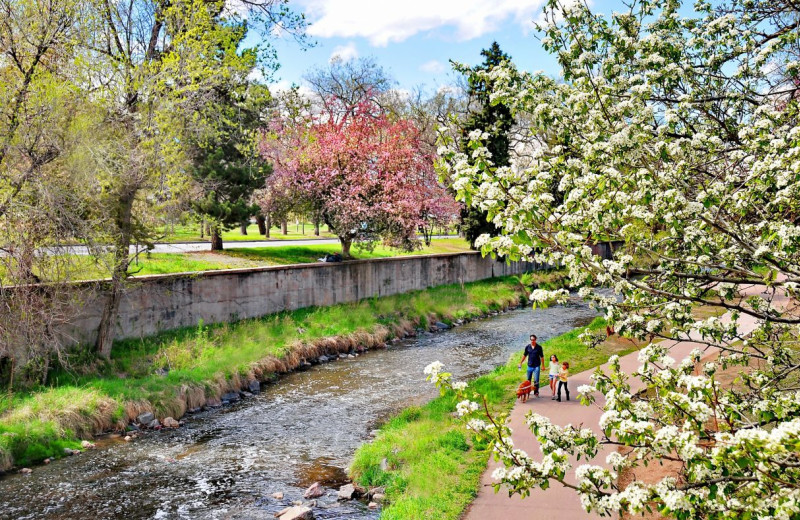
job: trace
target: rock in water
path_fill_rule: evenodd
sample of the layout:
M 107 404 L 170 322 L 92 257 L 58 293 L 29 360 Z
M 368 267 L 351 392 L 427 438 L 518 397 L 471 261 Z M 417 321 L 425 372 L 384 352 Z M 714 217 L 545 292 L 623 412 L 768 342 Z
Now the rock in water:
M 228 402 L 234 402 L 239 401 L 240 397 L 238 392 L 229 392 L 220 397 L 223 402 L 227 401 Z
M 446 330 L 451 328 L 451 326 L 443 322 L 439 321 L 438 320 L 435 324 L 435 327 L 441 330 Z
M 276 492 L 272 494 L 272 497 L 277 500 L 283 500 L 284 496 L 284 493 L 282 492 Z
M 155 418 L 154 414 L 150 412 L 146 412 L 141 414 L 137 417 L 137 422 L 142 425 L 147 425 L 151 423 Z
M 355 492 L 355 488 L 353 484 L 348 484 L 341 487 L 338 491 L 337 495 L 339 500 L 351 500 Z
M 324 488 L 317 482 L 315 482 L 306 490 L 303 496 L 307 499 L 316 498 L 321 496 L 325 494 Z
M 29 468 L 22 468 L 19 472 L 22 474 L 28 474 L 32 473 L 32 470 Z
M 251 393 L 256 394 L 260 392 L 260 382 L 256 380 L 251 380 L 248 385 L 248 388 Z
M 158 419 L 155 419 L 146 425 L 149 427 L 147 428 L 156 429 L 161 427 L 161 424 Z
M 95 448 L 95 444 L 89 441 L 85 440 L 81 442 L 82 448 L 87 449 Z
M 313 520 L 313 516 L 312 509 L 308 507 L 304 506 L 295 506 L 283 510 L 275 516 L 281 520 Z
M 378 503 L 374 502 L 369 502 L 368 507 L 368 509 L 373 510 L 374 510 L 378 509 L 379 505 Z
M 178 428 L 180 425 L 178 421 L 171 417 L 166 417 L 163 421 L 163 426 L 167 428 Z

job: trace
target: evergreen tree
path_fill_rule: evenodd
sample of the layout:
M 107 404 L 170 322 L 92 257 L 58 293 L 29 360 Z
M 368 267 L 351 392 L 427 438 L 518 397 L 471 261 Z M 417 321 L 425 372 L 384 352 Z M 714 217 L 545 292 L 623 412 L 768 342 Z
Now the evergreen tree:
M 261 116 L 270 99 L 269 90 L 264 86 L 253 82 L 243 73 L 250 72 L 246 69 L 229 77 L 226 83 L 205 94 L 210 101 L 204 106 L 201 116 L 205 122 L 201 135 L 196 138 L 192 175 L 202 189 L 202 197 L 192 202 L 192 208 L 210 222 L 211 250 L 221 250 L 223 246 L 221 232 L 242 225 L 261 212 L 260 207 L 251 199 L 256 190 L 264 187 L 266 178 L 272 168 L 256 152 L 255 147 L 261 125 Z M 220 58 L 224 57 L 237 49 L 246 35 L 246 26 L 243 22 L 238 29 L 234 26 L 229 44 L 220 50 Z M 255 66 L 255 50 L 246 49 L 240 52 L 242 57 L 250 56 Z
M 491 105 L 489 94 L 494 90 L 493 82 L 468 74 L 468 88 L 467 92 L 470 102 L 471 111 L 464 124 L 462 148 L 466 150 L 469 132 L 477 129 L 490 134 L 485 146 L 491 153 L 491 159 L 497 167 L 509 165 L 509 134 L 514 120 L 509 107 L 503 104 Z M 467 205 L 462 211 L 462 231 L 473 249 L 475 241 L 480 234 L 499 235 L 499 229 L 489 219 L 486 211 Z M 497 42 L 493 42 L 489 49 L 482 50 L 481 54 L 484 58 L 483 63 L 471 69 L 471 71 L 487 71 L 504 62 L 510 61 L 510 57 L 501 50 Z

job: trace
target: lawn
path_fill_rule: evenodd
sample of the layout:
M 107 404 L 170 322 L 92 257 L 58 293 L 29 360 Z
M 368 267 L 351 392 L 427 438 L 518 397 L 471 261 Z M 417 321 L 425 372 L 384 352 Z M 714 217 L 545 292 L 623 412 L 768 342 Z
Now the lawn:
M 462 423 L 454 417 L 457 397 L 451 392 L 420 407 L 408 408 L 382 426 L 374 442 L 364 445 L 357 451 L 350 469 L 353 479 L 365 487 L 384 486 L 388 503 L 382 512 L 381 518 L 387 520 L 436 518 L 441 520 L 458 519 L 476 495 L 481 474 L 485 469 L 490 453 L 487 446 L 467 431 Z M 586 329 L 600 333 L 605 332 L 605 320 L 597 318 L 586 327 L 576 329 L 546 341 L 543 346 L 548 355 L 555 354 L 561 359 L 571 359 L 571 372 L 576 373 L 604 363 L 611 354 L 624 354 L 635 349 L 634 343 L 613 336 L 595 349 L 588 349 L 579 342 L 578 336 Z M 511 409 L 515 400 L 515 389 L 520 377 L 517 368 L 519 357 L 516 353 L 506 365 L 469 383 L 469 389 L 482 393 L 495 413 L 506 412 Z

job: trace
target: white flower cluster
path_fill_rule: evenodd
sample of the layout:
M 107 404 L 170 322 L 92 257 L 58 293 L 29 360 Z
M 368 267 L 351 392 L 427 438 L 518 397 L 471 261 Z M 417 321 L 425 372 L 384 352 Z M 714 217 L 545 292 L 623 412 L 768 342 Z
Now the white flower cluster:
M 590 465 L 577 471 L 583 507 L 606 514 L 640 513 L 653 506 L 665 517 L 721 519 L 746 518 L 800 518 L 800 444 L 798 440 L 800 357 L 796 348 L 800 319 L 786 308 L 784 296 L 800 297 L 800 124 L 800 98 L 794 95 L 799 66 L 793 50 L 800 39 L 800 30 L 780 32 L 787 19 L 796 19 L 796 9 L 778 1 L 761 10 L 759 3 L 731 0 L 695 2 L 693 11 L 679 3 L 641 0 L 623 13 L 600 16 L 582 2 L 548 2 L 539 26 L 544 47 L 558 56 L 564 80 L 520 72 L 510 63 L 475 75 L 490 85 L 490 99 L 515 113 L 519 128 L 509 167 L 496 167 L 485 149 L 496 128 L 473 132 L 467 147 L 458 139 L 444 140 L 443 169 L 460 198 L 484 210 L 505 235 L 479 239 L 482 252 L 505 252 L 512 258 L 533 253 L 536 261 L 563 268 L 580 294 L 602 312 L 612 332 L 645 342 L 639 353 L 640 369 L 625 375 L 612 357 L 608 373 L 595 375 L 590 386 L 579 388 L 584 404 L 605 397 L 598 435 L 553 425 L 545 418 L 528 416 L 528 425 L 540 441 L 547 468 L 515 455 L 509 444 L 497 451 L 510 469 L 496 476 L 517 493 L 561 478 L 562 456 L 588 455 L 603 441 L 629 446 L 630 454 L 609 456 L 607 463 L 616 471 L 670 457 L 681 467 L 679 475 L 651 484 L 636 482 L 615 490 L 610 471 Z M 675 360 L 660 339 L 696 340 L 705 346 L 685 359 Z M 565 302 L 569 295 L 539 288 L 530 295 L 536 306 Z M 738 370 L 737 384 L 723 383 L 723 371 Z M 756 323 L 746 337 L 739 328 L 745 317 Z M 491 427 L 486 434 L 501 436 L 508 431 Z M 718 358 L 701 364 L 702 356 L 718 353 Z

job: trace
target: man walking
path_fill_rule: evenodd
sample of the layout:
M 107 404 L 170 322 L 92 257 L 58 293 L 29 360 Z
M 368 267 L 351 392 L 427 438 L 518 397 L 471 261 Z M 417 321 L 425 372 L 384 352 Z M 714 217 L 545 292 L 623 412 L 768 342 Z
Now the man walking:
M 539 383 L 541 366 L 544 364 L 543 348 L 537 344 L 537 336 L 532 334 L 530 337 L 530 344 L 525 347 L 523 355 L 518 367 L 519 369 L 527 357 L 528 361 L 527 368 L 527 380 L 531 381 L 532 375 L 534 378 L 533 382 L 534 390 L 534 395 L 538 397 Z

